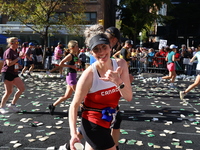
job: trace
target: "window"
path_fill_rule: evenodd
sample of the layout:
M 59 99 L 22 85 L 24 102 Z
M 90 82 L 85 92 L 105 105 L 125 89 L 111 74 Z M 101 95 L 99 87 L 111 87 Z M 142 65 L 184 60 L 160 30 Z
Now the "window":
M 86 17 L 86 22 L 89 24 L 96 24 L 97 23 L 96 20 L 97 20 L 97 16 L 96 12 L 87 12 L 85 13 Z

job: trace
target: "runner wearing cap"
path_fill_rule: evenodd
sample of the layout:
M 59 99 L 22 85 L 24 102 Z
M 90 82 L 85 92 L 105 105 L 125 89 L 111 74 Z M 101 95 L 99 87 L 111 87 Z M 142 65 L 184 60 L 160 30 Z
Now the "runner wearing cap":
M 131 40 L 126 40 L 125 43 L 124 47 L 119 51 L 113 55 L 114 58 L 118 58 L 118 55 L 120 59 L 121 58 L 125 60 L 126 60 L 126 61 L 128 65 L 129 68 L 130 62 L 133 58 L 131 58 L 131 54 L 129 50 L 131 47 L 132 49 L 133 43 L 133 41 Z M 129 69 L 129 73 L 130 83 L 132 83 L 134 79 L 134 77 L 132 75 L 130 70 Z
M 121 38 L 119 30 L 115 27 L 110 27 L 105 30 L 105 34 L 106 34 L 110 42 L 111 49 L 112 47 L 113 49 L 114 45 L 115 47 L 118 42 L 120 43 L 121 42 Z
M 99 149 L 116 150 L 115 143 L 110 133 L 111 131 L 110 127 L 113 119 L 116 117 L 108 115 L 104 112 L 110 112 L 113 116 L 116 112 L 116 108 L 118 105 L 119 100 L 121 96 L 128 101 L 132 101 L 132 92 L 128 75 L 128 68 L 126 62 L 122 59 L 111 59 L 110 56 L 111 49 L 109 40 L 105 34 L 97 34 L 91 38 L 89 42 L 89 46 L 92 51 L 93 55 L 97 61 L 87 68 L 83 73 L 78 81 L 77 86 L 73 100 L 70 106 L 69 113 L 69 120 L 71 137 L 70 144 L 70 149 L 75 150 L 74 143 L 80 142 L 76 128 L 77 112 L 80 105 L 83 101 L 82 110 L 83 110 L 82 115 L 81 131 L 86 141 L 85 149 Z
M 158 83 L 159 83 L 163 80 L 161 79 L 169 79 L 170 81 L 170 86 L 168 87 L 172 88 L 176 88 L 174 85 L 175 78 L 176 78 L 175 63 L 176 60 L 175 55 L 175 51 L 178 47 L 176 45 L 172 44 L 171 46 L 170 44 L 170 47 L 166 49 L 168 53 L 165 59 L 167 62 L 167 68 L 169 72 L 169 75 L 167 76 L 162 77 L 158 77 L 157 82 Z
M 119 107 L 118 105 L 117 110 L 118 110 L 116 116 L 116 120 L 112 127 L 111 134 L 115 143 L 117 150 L 119 149 L 118 147 L 119 141 L 118 143 L 120 136 L 120 127 L 122 119 L 121 116 L 121 112 L 119 111 Z M 111 49 L 119 43 L 121 42 L 121 38 L 119 30 L 115 27 L 110 27 L 106 29 L 104 33 L 106 34 L 109 40 Z M 89 28 L 86 29 L 84 33 L 85 33 L 86 40 L 85 41 L 86 45 L 89 45 L 89 42 L 90 38 L 99 33 L 103 33 L 103 26 L 99 25 L 94 25 Z M 90 63 L 93 64 L 96 60 L 95 58 L 92 54 L 91 57 L 90 56 L 92 62 Z M 111 52 L 111 57 L 112 55 L 112 50 Z M 79 136 L 81 139 L 81 134 Z M 80 129 L 79 132 L 81 133 Z
M 29 48 L 27 49 L 25 53 L 24 64 L 24 68 L 22 69 L 21 76 L 24 76 L 25 71 L 28 69 L 28 73 L 26 73 L 30 76 L 32 75 L 30 74 L 33 70 L 34 68 L 34 64 L 35 60 L 33 55 L 34 45 L 35 47 L 34 43 L 30 42 L 29 44 Z
M 114 47 L 118 44 L 120 44 L 121 40 L 121 38 L 119 30 L 115 27 L 110 27 L 106 29 L 104 33 L 106 34 L 109 40 L 111 48 L 113 49 L 113 47 Z M 91 27 L 95 29 L 96 28 L 98 32 L 98 28 L 99 30 L 100 28 L 103 34 L 103 25 L 102 28 L 101 27 L 101 25 L 95 25 Z M 91 62 L 90 60 L 90 64 L 94 63 L 96 60 L 92 54 L 90 57 Z M 111 56 L 113 55 L 113 51 L 111 51 Z M 94 29 L 93 31 L 93 35 L 96 31 L 94 33 Z

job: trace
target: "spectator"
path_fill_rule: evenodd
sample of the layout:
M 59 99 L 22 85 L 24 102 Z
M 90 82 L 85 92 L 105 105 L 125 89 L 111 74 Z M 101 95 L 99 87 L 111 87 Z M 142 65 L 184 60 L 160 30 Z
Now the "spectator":
M 155 54 L 154 50 L 155 49 L 151 48 L 148 50 L 147 59 L 149 70 L 149 72 L 152 73 L 153 71 L 153 61 Z
M 184 44 L 182 44 L 180 49 L 179 50 L 179 51 L 181 54 L 185 51 L 187 51 L 186 45 Z
M 132 59 L 130 63 L 131 63 L 130 66 L 131 73 L 132 71 L 133 73 L 133 69 L 135 73 L 137 69 L 136 70 L 137 58 L 136 60 L 137 56 L 137 53 L 135 48 L 132 48 L 131 51 L 131 57 Z
M 48 74 L 50 69 L 51 71 L 52 67 L 52 63 L 51 65 L 52 61 L 52 57 L 53 53 L 50 47 L 46 47 L 46 54 L 45 65 L 45 69 L 49 70 L 47 71 Z
M 60 42 L 59 41 L 57 47 L 55 47 L 54 54 L 53 58 L 54 56 L 52 63 L 53 64 L 55 65 L 55 69 L 54 67 L 51 71 L 50 69 L 50 73 L 55 72 L 53 71 L 59 70 L 60 77 L 62 78 L 63 76 L 63 67 L 59 66 L 60 61 L 61 62 L 63 55 L 62 47 L 62 43 Z
M 131 58 L 131 54 L 130 49 L 132 49 L 133 41 L 131 40 L 126 40 L 125 43 L 124 47 L 119 51 L 114 54 L 113 57 L 114 58 L 121 58 L 125 60 L 126 60 L 129 70 L 129 74 L 130 82 L 131 82 L 131 84 L 134 79 L 131 73 L 130 64 L 133 58 Z
M 36 57 L 37 60 L 36 61 L 37 68 L 41 68 L 42 67 L 38 67 L 42 65 L 43 57 L 43 53 L 42 46 L 41 45 L 37 45 L 35 49 Z
M 183 54 L 184 58 L 188 59 L 188 63 L 186 65 L 186 75 L 191 75 L 192 71 L 192 67 L 193 63 L 190 63 L 190 60 L 193 56 L 193 51 L 189 46 L 186 52 L 185 50 Z
M 178 75 L 180 73 L 180 69 L 181 71 L 182 69 L 179 62 L 180 62 L 181 54 L 179 53 L 179 49 L 175 49 L 175 60 L 176 58 L 175 64 L 175 68 Z
M 23 43 L 22 44 L 21 52 L 24 56 L 28 48 L 28 42 L 25 42 Z M 21 57 L 20 61 L 20 65 L 23 67 L 24 67 L 24 60 L 25 56 Z
M 140 62 L 140 66 L 141 64 L 142 69 L 144 69 L 144 72 L 147 73 L 147 63 L 148 51 L 146 47 L 143 47 L 142 50 L 142 52 L 140 56 L 140 61 L 139 59 Z M 141 72 L 140 71 L 140 73 L 141 73 Z
M 85 70 L 86 56 L 85 52 L 85 48 L 83 48 L 80 52 L 78 56 L 79 59 L 81 63 L 80 66 L 80 71 L 84 71 Z
M 135 48 L 132 48 L 131 51 L 131 57 L 137 57 L 137 53 Z
M 126 61 L 129 67 L 130 63 L 131 59 L 132 61 L 130 49 L 132 49 L 133 43 L 133 41 L 132 40 L 128 40 L 124 42 L 126 43 L 125 44 L 123 48 L 121 49 L 120 54 L 123 59 L 126 60 Z
M 182 68 L 183 69 L 183 73 L 187 73 L 185 71 L 186 65 L 185 67 L 186 63 L 185 65 L 184 60 L 185 56 L 184 56 L 187 50 L 186 45 L 184 44 L 182 44 L 180 49 L 179 50 L 179 51 L 181 55 L 180 61 L 179 61 Z M 187 62 L 189 62 L 188 60 Z
M 136 49 L 136 57 L 134 57 L 135 63 L 136 61 L 137 74 L 140 74 L 142 71 L 141 65 L 140 61 L 139 61 L 141 57 L 141 53 L 142 53 L 139 47 Z
M 166 61 L 165 60 L 167 53 L 166 51 L 167 47 L 161 47 L 163 48 L 159 49 L 159 53 L 158 51 L 155 55 L 155 60 L 157 65 L 160 71 L 158 72 L 162 71 L 160 69 L 163 68 L 161 69 L 166 68 Z
M 86 49 L 85 55 L 86 53 L 86 62 L 85 65 L 86 63 L 86 68 L 88 68 L 90 64 L 90 57 L 91 53 L 88 47 Z

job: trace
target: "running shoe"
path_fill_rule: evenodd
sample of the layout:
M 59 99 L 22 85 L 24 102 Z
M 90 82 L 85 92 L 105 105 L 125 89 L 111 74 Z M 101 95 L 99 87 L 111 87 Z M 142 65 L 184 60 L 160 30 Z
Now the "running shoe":
M 7 106 L 11 112 L 19 112 L 22 111 L 18 108 L 17 108 L 15 104 L 8 104 Z
M 28 74 L 31 78 L 33 76 L 29 73 L 31 72 L 27 73 L 27 76 Z
M 184 98 L 186 95 L 187 94 L 183 92 L 185 91 L 180 91 L 179 93 L 181 101 L 182 100 L 184 100 Z
M 0 112 L 1 114 L 5 114 L 9 112 L 9 111 L 4 108 L 0 108 Z
M 156 81 L 157 84 L 161 83 L 162 79 L 162 77 L 157 77 L 157 83 Z
M 49 105 L 48 107 L 50 111 L 50 114 L 53 115 L 54 115 L 55 106 L 53 106 L 53 104 Z
M 23 77 L 25 76 L 21 73 L 20 76 Z

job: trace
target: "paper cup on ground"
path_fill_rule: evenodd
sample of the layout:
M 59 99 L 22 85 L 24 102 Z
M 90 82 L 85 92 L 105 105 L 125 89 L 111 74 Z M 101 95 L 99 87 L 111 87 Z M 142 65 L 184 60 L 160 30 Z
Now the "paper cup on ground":
M 75 143 L 74 146 L 76 149 L 77 150 L 84 150 L 84 148 L 83 144 L 79 143 Z

